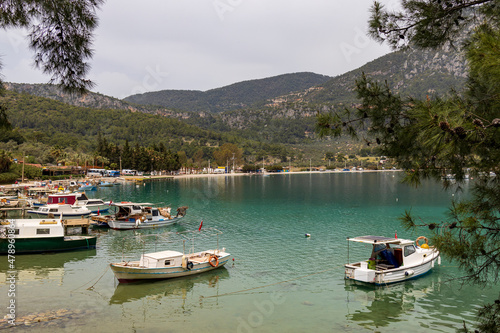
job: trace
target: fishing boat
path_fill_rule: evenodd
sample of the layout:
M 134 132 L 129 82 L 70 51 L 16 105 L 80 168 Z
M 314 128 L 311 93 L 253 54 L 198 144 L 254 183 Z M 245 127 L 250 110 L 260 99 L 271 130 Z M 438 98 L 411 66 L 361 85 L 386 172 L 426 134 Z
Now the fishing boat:
M 113 183 L 106 181 L 102 180 L 96 185 L 99 187 L 113 187 L 114 185 Z
M 33 216 L 40 218 L 53 218 L 56 216 L 62 216 L 62 218 L 78 218 L 88 216 L 91 214 L 91 211 L 85 207 L 76 207 L 69 204 L 64 204 L 48 204 L 44 206 L 39 206 L 32 210 L 28 210 L 27 213 Z
M 377 285 L 383 285 L 412 279 L 428 273 L 434 266 L 436 261 L 440 264 L 440 255 L 438 250 L 428 245 L 428 241 L 426 237 L 422 236 L 415 241 L 403 239 L 369 235 L 352 238 L 348 238 L 348 244 L 352 242 L 372 245 L 372 249 L 368 260 L 364 260 L 352 263 L 345 264 L 345 279 Z M 420 246 L 420 241 L 424 242 Z
M 17 207 L 19 204 L 19 200 L 15 200 L 7 198 L 4 198 L 0 199 L 0 207 L 5 208 L 10 208 Z
M 52 194 L 48 196 L 47 204 L 69 204 L 76 208 L 80 207 L 84 207 L 88 209 L 93 213 L 103 213 L 108 211 L 111 203 L 110 202 L 106 202 L 102 199 L 94 198 L 90 198 L 83 192 L 76 192 L 72 193 L 62 193 Z
M 135 261 L 124 261 L 110 264 L 111 269 L 120 283 L 134 282 L 140 280 L 154 280 L 181 277 L 198 274 L 222 267 L 230 260 L 230 254 L 226 252 L 225 248 L 219 249 L 218 244 L 216 249 L 206 250 L 198 252 L 183 253 L 178 251 L 170 250 L 142 254 L 139 260 Z M 221 233 L 217 229 L 217 238 Z
M 81 185 L 78 189 L 78 191 L 93 191 L 97 190 L 97 186 L 90 184 L 85 184 Z
M 169 207 L 155 208 L 151 203 L 142 203 L 123 202 L 119 203 L 114 203 L 111 205 L 118 208 L 117 212 L 113 215 L 102 216 L 98 218 L 92 218 L 101 224 L 106 223 L 108 224 L 110 228 L 117 230 L 127 230 L 134 229 L 155 228 L 162 227 L 176 223 L 186 215 L 186 211 L 188 207 L 178 207 L 176 216 L 171 216 L 171 208 Z
M 0 255 L 13 254 L 21 254 L 50 252 L 69 251 L 85 249 L 95 249 L 96 245 L 96 236 L 80 235 L 65 235 L 65 228 L 62 219 L 13 219 L 0 222 Z

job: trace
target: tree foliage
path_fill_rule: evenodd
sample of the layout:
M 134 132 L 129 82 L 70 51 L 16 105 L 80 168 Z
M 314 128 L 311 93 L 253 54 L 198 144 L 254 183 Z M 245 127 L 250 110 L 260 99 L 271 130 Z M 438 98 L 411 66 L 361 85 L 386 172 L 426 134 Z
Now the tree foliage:
M 221 147 L 214 151 L 213 155 L 216 161 L 219 166 L 224 166 L 229 163 L 232 164 L 233 162 L 237 163 L 241 162 L 242 152 L 237 145 L 230 143 L 224 143 Z
M 467 34 L 463 45 L 468 63 L 467 87 L 462 92 L 454 92 L 447 96 L 428 96 L 425 100 L 400 96 L 385 83 L 377 82 L 363 75 L 356 82 L 356 93 L 362 104 L 355 109 L 335 114 L 322 114 L 317 117 L 317 132 L 321 135 L 339 136 L 346 133 L 363 138 L 368 145 L 376 145 L 381 154 L 391 158 L 406 171 L 405 181 L 418 186 L 421 180 L 427 178 L 441 180 L 443 175 L 452 174 L 459 185 L 470 175 L 474 180 L 472 197 L 466 201 L 452 203 L 448 218 L 443 222 L 430 221 L 418 222 L 409 211 L 401 219 L 406 228 L 427 227 L 434 233 L 433 240 L 442 255 L 456 261 L 466 273 L 467 281 L 480 284 L 497 283 L 500 266 L 500 43 L 500 1 L 448 1 L 402 1 L 403 12 L 393 13 L 386 12 L 381 5 L 375 2 L 370 23 L 370 34 L 379 40 L 388 42 L 393 48 L 416 47 L 436 47 L 452 41 L 462 33 Z M 479 313 L 478 328 L 486 332 L 499 332 L 499 299 L 494 304 L 483 307 Z M 450 186 L 450 182 L 446 179 L 443 185 Z M 491 178 L 490 173 L 498 175 Z
M 401 2 L 401 11 L 387 11 L 382 4 L 375 0 L 372 10 L 372 16 L 369 22 L 369 33 L 372 38 L 381 42 L 386 42 L 395 49 L 399 49 L 414 46 L 421 48 L 435 48 L 447 43 L 453 44 L 458 38 L 463 36 L 469 26 L 476 25 L 480 22 L 498 28 L 500 13 L 500 4 L 498 0 L 407 0 Z
M 0 27 L 4 29 L 13 28 L 26 28 L 29 32 L 30 48 L 35 52 L 34 65 L 45 73 L 52 75 L 51 82 L 58 82 L 62 88 L 68 92 L 84 93 L 93 86 L 92 82 L 85 77 L 91 67 L 86 61 L 92 57 L 93 52 L 92 48 L 93 30 L 97 27 L 98 21 L 96 11 L 104 2 L 104 0 L 22 0 L 10 0 L 0 2 Z

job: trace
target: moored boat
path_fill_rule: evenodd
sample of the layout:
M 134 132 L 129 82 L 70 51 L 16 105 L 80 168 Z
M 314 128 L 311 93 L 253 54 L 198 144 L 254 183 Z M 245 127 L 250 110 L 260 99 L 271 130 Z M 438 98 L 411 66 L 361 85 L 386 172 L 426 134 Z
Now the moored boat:
M 157 208 L 149 203 L 141 203 L 123 202 L 121 203 L 114 203 L 111 205 L 117 207 L 118 211 L 113 215 L 103 216 L 98 219 L 102 226 L 103 220 L 106 220 L 110 228 L 118 230 L 140 229 L 149 228 L 157 228 L 173 224 L 179 222 L 186 214 L 187 207 L 181 207 L 177 209 L 177 215 L 173 217 L 170 213 L 171 211 L 170 207 Z
M 391 283 L 399 282 L 415 278 L 427 273 L 434 267 L 436 261 L 440 264 L 440 258 L 439 251 L 433 247 L 429 247 L 427 238 L 421 236 L 415 241 L 403 239 L 369 235 L 346 239 L 350 242 L 354 242 L 372 245 L 372 250 L 369 259 L 345 264 L 345 278 L 351 280 L 378 285 L 383 285 Z M 419 243 L 420 239 L 425 241 L 421 246 Z
M 88 209 L 93 213 L 102 213 L 108 211 L 111 203 L 97 198 L 90 198 L 83 192 L 74 192 L 72 193 L 64 193 L 52 194 L 48 196 L 47 204 L 68 204 L 76 208 L 80 207 L 84 207 Z
M 52 252 L 80 250 L 85 249 L 92 249 L 96 247 L 96 236 L 80 235 L 65 235 L 65 228 L 62 220 L 56 219 L 13 219 L 11 220 L 5 220 L 0 223 L 0 255 Z
M 44 206 L 39 206 L 32 210 L 28 210 L 27 213 L 33 216 L 41 218 L 52 218 L 56 217 L 69 218 L 78 218 L 88 216 L 91 214 L 91 211 L 85 207 L 75 207 L 71 205 L 67 204 L 48 204 Z
M 225 248 L 220 249 L 218 248 L 186 254 L 178 251 L 170 250 L 142 254 L 139 261 L 124 261 L 110 264 L 111 269 L 120 283 L 134 282 L 140 280 L 153 280 L 180 277 L 198 274 L 224 266 L 230 260 L 230 254 L 226 252 Z M 222 233 L 217 230 L 217 237 Z

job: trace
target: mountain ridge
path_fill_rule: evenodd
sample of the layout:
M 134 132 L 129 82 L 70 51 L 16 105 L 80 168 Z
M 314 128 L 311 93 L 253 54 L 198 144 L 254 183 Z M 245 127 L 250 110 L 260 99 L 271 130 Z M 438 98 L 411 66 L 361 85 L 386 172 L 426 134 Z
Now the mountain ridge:
M 168 108 L 179 109 L 188 111 L 216 113 L 249 107 L 264 103 L 270 98 L 289 93 L 306 89 L 328 81 L 331 77 L 310 72 L 298 72 L 285 74 L 259 79 L 241 81 L 225 86 L 205 91 L 193 90 L 165 90 L 133 95 L 124 98 L 124 101 L 142 105 L 155 105 Z

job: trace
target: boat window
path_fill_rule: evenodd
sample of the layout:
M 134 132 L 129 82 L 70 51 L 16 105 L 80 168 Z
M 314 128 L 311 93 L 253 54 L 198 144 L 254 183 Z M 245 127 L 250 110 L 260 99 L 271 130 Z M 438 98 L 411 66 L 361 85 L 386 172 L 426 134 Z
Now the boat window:
M 48 211 L 51 212 L 56 212 L 59 210 L 52 208 Z
M 165 260 L 165 266 L 169 266 L 171 264 L 171 260 Z
M 412 254 L 416 251 L 414 246 L 412 245 L 408 246 L 405 246 L 404 249 L 404 255 L 405 257 L 410 255 Z
M 50 229 L 48 228 L 45 228 L 41 229 L 37 229 L 37 232 L 35 233 L 40 234 L 50 234 Z
M 157 210 L 153 210 L 152 212 L 152 216 L 159 216 L 159 211 Z
M 15 235 L 19 235 L 19 229 L 15 229 L 14 232 Z

